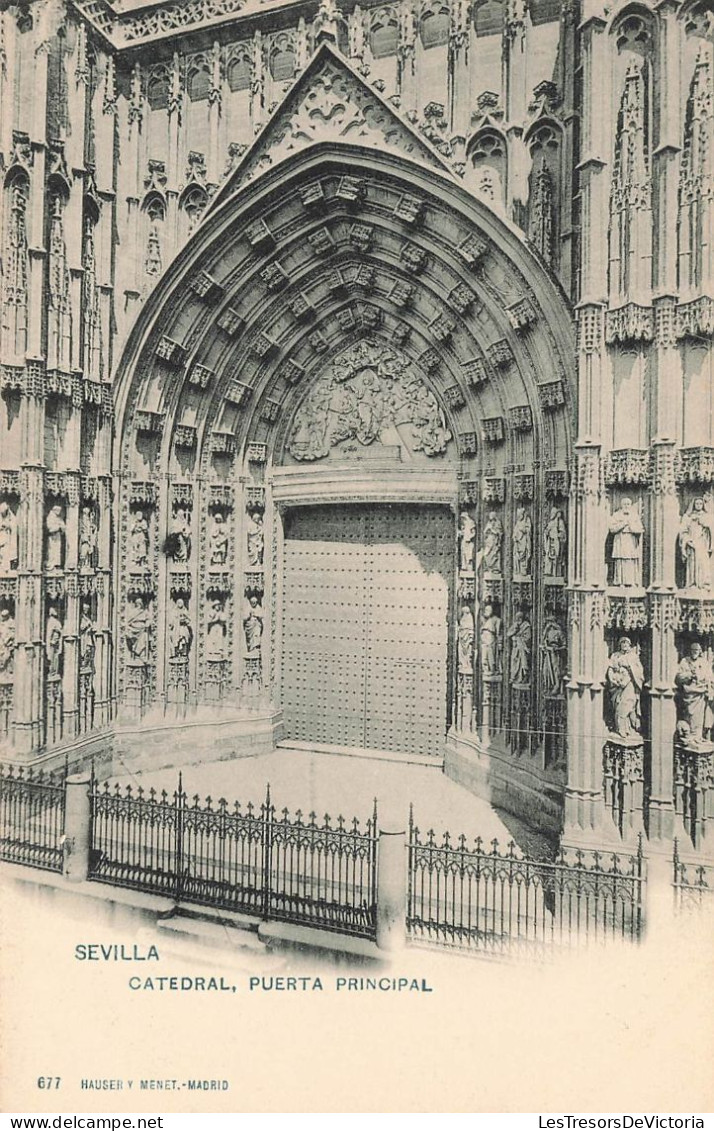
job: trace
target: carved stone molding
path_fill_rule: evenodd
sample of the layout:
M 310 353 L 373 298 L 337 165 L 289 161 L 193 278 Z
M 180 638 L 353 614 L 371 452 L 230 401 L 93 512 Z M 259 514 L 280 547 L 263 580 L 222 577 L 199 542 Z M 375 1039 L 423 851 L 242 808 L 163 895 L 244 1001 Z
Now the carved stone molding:
M 480 358 L 476 358 L 462 362 L 462 370 L 468 382 L 472 387 L 477 388 L 487 382 L 489 377 L 489 373 L 485 361 Z
M 487 347 L 487 354 L 490 362 L 498 369 L 504 369 L 509 367 L 515 360 L 510 346 L 504 338 L 492 344 Z
M 603 470 L 604 480 L 607 485 L 620 484 L 631 484 L 635 485 L 648 484 L 650 480 L 650 450 L 629 448 L 610 451 L 604 456 Z
M 530 406 L 526 405 L 521 405 L 508 408 L 508 422 L 511 428 L 519 432 L 527 432 L 532 430 L 533 424 L 532 414 Z
M 678 305 L 676 311 L 676 335 L 678 339 L 710 337 L 714 334 L 714 299 L 703 296 L 688 303 Z
M 217 326 L 225 332 L 230 337 L 234 336 L 244 327 L 244 320 L 232 307 L 228 307 L 225 311 L 223 311 L 217 320 Z
M 626 631 L 635 629 L 646 628 L 648 624 L 648 610 L 645 596 L 621 596 L 607 595 L 605 603 L 605 620 L 608 627 L 615 628 Z
M 674 632 L 679 624 L 679 602 L 673 594 L 665 593 L 650 593 L 648 597 L 650 623 L 653 630 L 659 632 Z
M 608 310 L 605 315 L 605 340 L 607 344 L 650 342 L 654 341 L 654 312 L 652 307 L 640 305 L 636 303 L 629 303 L 615 310 Z
M 502 443 L 505 437 L 504 422 L 502 417 L 493 417 L 482 419 L 482 429 L 484 438 L 488 444 L 495 445 Z
M 205 390 L 214 378 L 214 372 L 204 365 L 193 365 L 189 371 L 188 376 L 188 382 L 191 386 Z
M 190 450 L 196 449 L 197 441 L 197 431 L 194 426 L 183 424 L 177 424 L 174 429 L 174 447 Z
M 537 315 L 536 311 L 530 300 L 526 298 L 523 298 L 505 310 L 512 325 L 519 333 L 524 331 L 536 321 Z
M 686 483 L 709 484 L 714 482 L 714 447 L 682 448 L 677 454 L 675 465 L 675 477 L 678 483 Z
M 252 441 L 247 444 L 246 454 L 249 463 L 264 464 L 267 462 L 268 449 L 266 443 Z
M 134 417 L 134 424 L 137 432 L 153 435 L 160 435 L 163 430 L 165 419 L 165 414 L 163 413 L 144 410 L 136 410 Z
M 166 336 L 162 336 L 159 341 L 156 347 L 156 356 L 170 366 L 176 368 L 180 367 L 185 363 L 187 351 L 184 347 L 172 339 Z
M 677 459 L 674 444 L 654 444 L 651 453 L 651 471 L 652 491 L 656 495 L 676 494 L 676 471 Z
M 714 632 L 714 599 L 679 597 L 679 629 L 705 634 Z
M 578 342 L 580 351 L 589 355 L 601 350 L 604 339 L 604 312 L 602 306 L 594 304 L 584 304 L 578 311 Z
M 505 479 L 500 477 L 484 477 L 482 480 L 482 497 L 485 502 L 497 502 L 501 503 L 505 501 L 506 491 Z
M 554 411 L 565 404 L 565 393 L 562 380 L 550 382 L 538 386 L 538 394 L 541 407 L 544 411 Z
M 207 271 L 200 271 L 189 278 L 189 288 L 199 297 L 207 303 L 216 302 L 223 294 L 223 288 Z
M 479 264 L 490 250 L 490 243 L 486 238 L 476 233 L 472 233 L 459 244 L 457 250 L 462 259 L 472 268 Z
M 530 474 L 516 474 L 513 479 L 513 496 L 516 501 L 531 501 L 534 496 L 534 477 Z

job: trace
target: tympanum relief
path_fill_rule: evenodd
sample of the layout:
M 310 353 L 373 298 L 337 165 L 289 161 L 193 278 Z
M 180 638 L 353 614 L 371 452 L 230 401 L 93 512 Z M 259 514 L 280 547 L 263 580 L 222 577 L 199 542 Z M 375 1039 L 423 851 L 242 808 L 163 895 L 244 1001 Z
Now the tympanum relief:
M 404 454 L 423 453 L 427 458 L 444 455 L 452 438 L 443 412 L 434 394 L 410 362 L 391 348 L 381 343 L 361 341 L 339 355 L 313 385 L 296 414 L 286 448 L 294 460 L 303 461 L 345 457 L 376 444 L 399 449 Z

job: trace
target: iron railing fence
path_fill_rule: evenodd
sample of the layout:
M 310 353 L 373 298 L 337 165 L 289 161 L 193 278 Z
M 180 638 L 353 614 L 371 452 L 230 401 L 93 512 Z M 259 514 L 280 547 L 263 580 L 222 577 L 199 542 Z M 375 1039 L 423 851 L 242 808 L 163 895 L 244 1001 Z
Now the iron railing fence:
M 61 873 L 63 866 L 62 836 L 64 832 L 66 797 L 66 765 L 64 771 L 52 773 L 22 767 L 18 768 L 0 765 L 0 858 L 13 863 L 28 865 Z
M 179 777 L 178 787 L 173 793 L 92 782 L 90 788 L 91 822 L 90 879 L 164 895 L 186 902 L 258 915 L 266 919 L 294 921 L 367 938 L 376 937 L 377 845 L 377 804 L 363 831 L 358 820 L 331 819 L 327 814 L 320 822 L 313 812 L 305 821 L 299 809 L 292 818 L 286 808 L 278 815 L 268 789 L 263 804 L 231 805 L 222 797 L 215 805 L 210 796 L 202 803 L 197 795 L 190 804 Z
M 714 866 L 692 861 L 683 861 L 680 856 L 678 841 L 675 837 L 673 845 L 672 871 L 672 883 L 676 910 L 683 910 L 700 907 L 707 904 L 708 900 L 712 900 L 710 906 L 714 909 Z
M 407 931 L 410 941 L 501 953 L 522 949 L 536 951 L 554 944 L 571 945 L 584 940 L 616 938 L 639 939 L 643 928 L 644 861 L 641 842 L 634 856 L 575 852 L 571 860 L 562 851 L 554 862 L 537 861 L 521 855 L 512 841 L 502 852 L 496 839 L 487 847 L 479 837 L 470 848 L 463 834 L 454 843 L 447 832 L 439 842 L 431 829 L 423 840 L 410 813 L 408 844 Z

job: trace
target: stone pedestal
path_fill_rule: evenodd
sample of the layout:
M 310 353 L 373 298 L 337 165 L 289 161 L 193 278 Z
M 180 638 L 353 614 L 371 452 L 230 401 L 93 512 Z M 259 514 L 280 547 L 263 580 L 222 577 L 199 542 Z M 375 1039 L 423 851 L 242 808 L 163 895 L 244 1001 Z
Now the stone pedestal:
M 395 832 L 379 829 L 379 847 L 377 889 L 377 943 L 380 949 L 393 952 L 402 948 L 405 942 L 406 898 L 406 835 L 404 831 Z
M 631 840 L 643 831 L 644 765 L 644 746 L 640 736 L 625 737 L 610 734 L 603 750 L 603 789 L 606 807 L 624 840 Z
M 708 822 L 714 821 L 714 743 L 701 740 L 695 745 L 686 746 L 675 742 L 674 755 L 674 794 L 675 812 L 681 820 L 693 846 L 698 849 L 704 847 Z

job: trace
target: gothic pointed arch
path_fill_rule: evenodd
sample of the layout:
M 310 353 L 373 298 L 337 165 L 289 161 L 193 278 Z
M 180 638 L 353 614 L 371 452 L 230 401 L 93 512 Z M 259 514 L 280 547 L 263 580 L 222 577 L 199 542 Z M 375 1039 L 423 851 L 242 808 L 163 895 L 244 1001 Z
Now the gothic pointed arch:
M 485 727 L 511 753 L 539 744 L 546 775 L 563 780 L 564 760 L 544 733 L 564 733 L 564 681 L 545 680 L 537 663 L 519 661 L 514 622 L 533 634 L 527 655 L 536 657 L 544 626 L 565 636 L 565 543 L 546 564 L 543 531 L 554 514 L 565 532 L 574 404 L 572 327 L 566 301 L 515 227 L 468 194 L 452 177 L 390 151 L 323 141 L 283 159 L 214 204 L 147 300 L 124 350 L 117 377 L 118 562 L 118 638 L 126 642 L 117 666 L 117 690 L 124 711 L 140 713 L 156 702 L 230 705 L 281 700 L 282 514 L 294 505 L 371 502 L 448 508 L 454 556 L 459 536 L 461 567 L 449 622 L 462 633 L 449 644 L 448 720 L 460 728 Z M 499 661 L 493 667 L 482 627 L 498 621 Z M 540 737 L 524 728 L 526 714 L 549 721 Z M 479 531 L 469 560 L 467 531 Z

